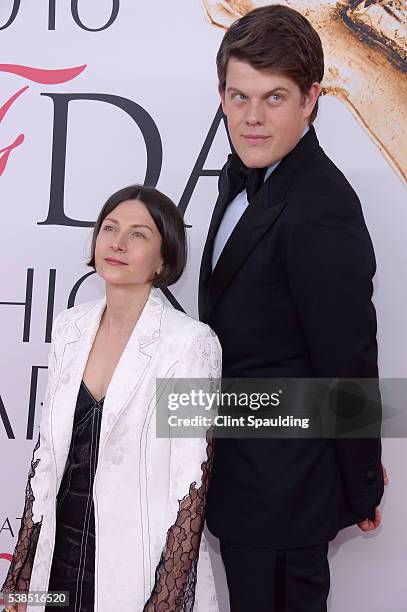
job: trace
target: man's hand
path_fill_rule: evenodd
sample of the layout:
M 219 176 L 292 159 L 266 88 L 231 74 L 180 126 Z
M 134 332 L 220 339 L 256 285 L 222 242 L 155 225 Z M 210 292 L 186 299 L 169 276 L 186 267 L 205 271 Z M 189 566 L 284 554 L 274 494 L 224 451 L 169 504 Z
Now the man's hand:
M 379 527 L 381 523 L 381 515 L 380 511 L 378 507 L 376 507 L 375 510 L 375 516 L 374 521 L 368 518 L 361 522 L 357 524 L 360 529 L 365 532 L 373 531 Z
M 358 524 L 358 526 L 361 530 L 365 532 L 372 531 L 379 527 L 381 523 L 381 515 L 380 511 L 378 507 L 376 507 L 375 512 L 375 517 L 374 521 L 370 520 L 371 519 L 366 519 Z M 383 477 L 384 481 L 384 485 L 387 486 L 389 482 L 387 471 L 384 465 L 382 463 Z
M 386 487 L 389 483 L 389 481 L 387 471 L 384 465 L 382 463 L 383 476 L 384 480 L 384 484 Z

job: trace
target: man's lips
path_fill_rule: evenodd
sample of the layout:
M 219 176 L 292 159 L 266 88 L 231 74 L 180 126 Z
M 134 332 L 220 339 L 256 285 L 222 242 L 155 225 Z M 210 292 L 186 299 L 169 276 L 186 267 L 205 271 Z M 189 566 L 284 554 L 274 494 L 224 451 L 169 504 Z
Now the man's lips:
M 271 137 L 269 136 L 253 134 L 243 134 L 242 136 L 245 141 L 251 144 L 262 144 Z
M 109 264 L 115 266 L 128 265 L 128 264 L 119 260 L 112 258 L 105 258 L 105 261 Z

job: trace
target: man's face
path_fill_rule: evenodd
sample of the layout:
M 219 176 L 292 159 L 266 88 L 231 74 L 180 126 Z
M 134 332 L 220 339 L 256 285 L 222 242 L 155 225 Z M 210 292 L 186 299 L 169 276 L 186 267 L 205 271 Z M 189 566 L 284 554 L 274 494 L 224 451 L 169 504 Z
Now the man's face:
M 225 90 L 220 92 L 223 111 L 227 118 L 229 132 L 234 148 L 244 163 L 250 168 L 263 168 L 271 165 L 285 156 L 296 146 L 302 135 L 319 94 L 320 85 L 315 82 L 305 96 L 294 81 L 287 77 L 253 68 L 249 63 L 232 58 L 228 61 Z

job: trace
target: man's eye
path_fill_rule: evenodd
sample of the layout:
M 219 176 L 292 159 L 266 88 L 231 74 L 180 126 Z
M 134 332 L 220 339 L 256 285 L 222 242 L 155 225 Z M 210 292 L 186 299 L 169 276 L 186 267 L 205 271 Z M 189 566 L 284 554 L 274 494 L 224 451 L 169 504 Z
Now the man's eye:
M 232 99 L 238 101 L 242 101 L 246 100 L 246 95 L 237 93 L 232 95 Z
M 274 103 L 276 102 L 280 102 L 281 100 L 281 96 L 277 94 L 273 94 L 275 95 L 270 96 L 270 100 Z

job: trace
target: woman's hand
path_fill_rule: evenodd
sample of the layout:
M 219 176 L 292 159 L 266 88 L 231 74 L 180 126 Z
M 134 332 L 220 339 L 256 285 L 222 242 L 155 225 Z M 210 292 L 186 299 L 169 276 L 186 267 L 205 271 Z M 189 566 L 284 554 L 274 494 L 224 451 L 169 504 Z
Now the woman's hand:
M 3 610 L 3 612 L 26 612 L 27 608 L 27 604 L 25 602 L 24 604 L 20 603 L 15 606 L 14 605 L 10 605 L 6 606 Z
M 3 612 L 26 612 L 27 610 L 27 603 L 19 603 L 15 604 L 5 604 L 5 606 L 3 610 Z

